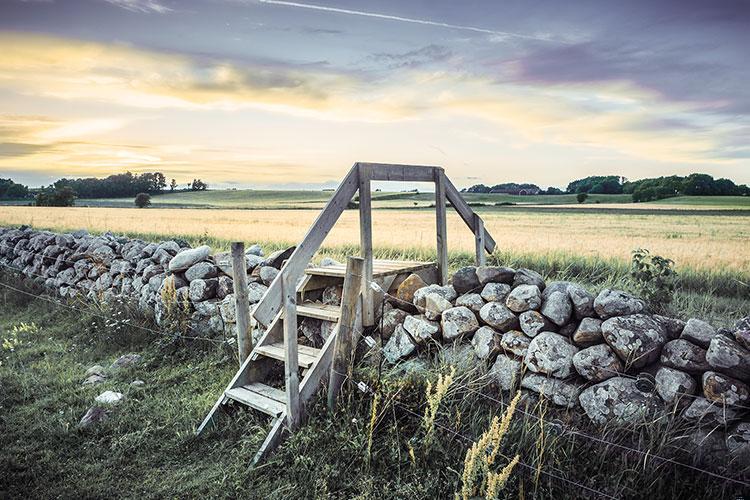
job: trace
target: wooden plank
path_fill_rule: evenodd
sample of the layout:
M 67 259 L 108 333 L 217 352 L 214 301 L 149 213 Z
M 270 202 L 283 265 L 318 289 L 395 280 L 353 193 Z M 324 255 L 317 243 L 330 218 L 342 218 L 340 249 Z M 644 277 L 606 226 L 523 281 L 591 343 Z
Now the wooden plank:
M 354 354 L 354 342 L 356 315 L 356 308 L 362 294 L 361 286 L 364 270 L 364 259 L 350 256 L 347 262 L 347 273 L 342 294 L 341 313 L 338 332 L 336 336 L 333 359 L 331 365 L 330 379 L 328 394 L 328 405 L 330 411 L 335 411 L 336 403 L 344 381 L 352 377 Z
M 273 282 L 253 313 L 254 317 L 263 325 L 269 324 L 281 308 L 281 280 L 283 275 L 289 275 L 294 284 L 300 278 L 312 257 L 318 249 L 358 189 L 358 171 L 356 165 L 349 172 L 325 207 L 318 216 L 301 243 L 297 247 Z
M 446 285 L 448 278 L 448 260 L 447 237 L 446 201 L 445 180 L 445 175 L 441 168 L 440 172 L 436 170 L 434 179 L 435 189 L 436 227 L 437 260 L 438 272 L 438 278 L 441 285 Z
M 300 402 L 304 405 L 314 395 L 323 379 L 329 372 L 330 363 L 333 356 L 333 349 L 338 330 L 338 324 L 326 340 L 315 363 L 309 368 L 307 373 L 304 377 L 300 386 Z
M 298 346 L 298 363 L 300 367 L 307 369 L 314 363 L 318 356 L 319 351 L 320 350 L 305 346 Z M 259 353 L 264 356 L 278 360 L 285 361 L 285 349 L 283 343 L 277 343 L 258 347 L 255 352 Z M 306 347 L 316 352 L 313 353 L 305 349 Z
M 283 275 L 281 288 L 284 314 L 285 383 L 286 393 L 286 409 L 288 428 L 292 430 L 297 428 L 301 419 L 299 397 L 299 387 L 297 333 L 296 292 L 295 285 L 296 279 L 289 275 Z
M 252 350 L 252 338 L 250 328 L 250 315 L 247 280 L 247 265 L 245 255 L 245 247 L 243 242 L 233 242 L 231 245 L 231 251 L 234 295 L 236 315 L 237 343 L 238 343 L 239 365 L 242 366 L 243 362 L 250 354 Z
M 340 311 L 339 307 L 327 304 L 307 303 L 302 305 L 297 305 L 297 315 L 300 316 L 335 322 L 339 320 Z
M 274 420 L 270 431 L 263 443 L 254 457 L 250 467 L 253 467 L 267 458 L 270 454 L 279 444 L 283 435 L 285 427 L 284 426 L 286 419 L 286 415 L 283 413 Z
M 405 272 L 416 271 L 431 267 L 436 264 L 432 262 L 414 262 L 412 261 L 400 263 L 400 265 L 396 265 L 385 267 L 380 265 L 379 261 L 375 260 L 373 264 L 373 278 L 385 276 Z M 311 267 L 305 270 L 307 274 L 315 276 L 321 276 L 344 279 L 346 269 L 330 266 L 324 267 Z
M 446 176 L 444 176 L 445 189 L 447 198 L 460 216 L 471 230 L 474 231 L 474 213 L 463 198 L 458 190 Z M 496 243 L 485 227 L 484 234 L 484 242 L 485 248 L 488 253 L 493 253 Z
M 284 401 L 280 401 L 275 398 L 269 397 L 268 393 L 274 389 L 266 385 L 264 390 L 258 387 L 265 384 L 256 383 L 249 385 L 236 387 L 225 392 L 225 396 L 230 399 L 234 400 L 262 412 L 272 416 L 277 416 L 281 414 L 285 411 L 286 405 Z
M 371 169 L 359 167 L 359 197 L 360 203 L 359 207 L 360 223 L 360 240 L 361 256 L 364 260 L 362 268 L 362 279 L 361 288 L 363 296 L 363 326 L 372 326 L 374 323 L 374 312 L 373 295 L 370 285 L 373 279 L 372 217 L 371 206 L 371 184 L 369 176 Z
M 362 169 L 369 171 L 369 176 L 370 180 L 383 181 L 412 182 L 433 182 L 433 171 L 440 167 L 431 166 L 396 164 L 370 163 L 365 163 L 361 162 L 357 164 Z
M 474 216 L 475 251 L 476 257 L 476 266 L 483 266 L 486 264 L 486 260 L 484 240 L 484 225 L 483 221 L 479 215 L 475 213 Z

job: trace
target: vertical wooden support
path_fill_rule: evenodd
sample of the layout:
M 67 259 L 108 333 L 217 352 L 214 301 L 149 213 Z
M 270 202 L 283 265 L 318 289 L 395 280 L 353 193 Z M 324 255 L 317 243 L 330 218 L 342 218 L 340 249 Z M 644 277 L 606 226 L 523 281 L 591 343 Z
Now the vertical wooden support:
M 445 175 L 442 169 L 434 169 L 435 196 L 436 218 L 437 252 L 438 279 L 441 285 L 446 285 L 448 278 L 448 261 L 447 238 L 446 203 L 445 180 Z
M 357 313 L 356 309 L 359 301 L 365 261 L 364 259 L 350 256 L 347 261 L 347 266 L 343 289 L 338 332 L 335 339 L 333 359 L 331 364 L 328 393 L 328 406 L 331 411 L 335 411 L 337 399 L 346 376 L 351 378 L 352 374 L 354 347 L 354 330 Z
M 476 260 L 476 266 L 484 266 L 486 263 L 484 231 L 484 224 L 482 218 L 476 212 L 474 215 L 474 227 Z
M 363 314 L 362 319 L 363 326 L 367 327 L 373 326 L 375 322 L 374 313 L 374 292 L 370 286 L 373 279 L 372 222 L 370 169 L 359 167 L 359 202 L 360 224 L 360 237 L 361 255 L 364 260 L 362 275 Z
M 289 274 L 284 273 L 282 268 L 281 288 L 282 292 L 284 345 L 285 353 L 285 377 L 287 422 L 290 429 L 296 429 L 299 425 L 301 417 L 300 411 L 298 357 L 297 328 L 296 293 L 295 283 L 290 278 Z
M 232 242 L 231 247 L 232 269 L 235 306 L 238 350 L 240 367 L 250 354 L 253 348 L 250 326 L 250 316 L 248 292 L 247 279 L 247 268 L 244 243 L 240 242 Z

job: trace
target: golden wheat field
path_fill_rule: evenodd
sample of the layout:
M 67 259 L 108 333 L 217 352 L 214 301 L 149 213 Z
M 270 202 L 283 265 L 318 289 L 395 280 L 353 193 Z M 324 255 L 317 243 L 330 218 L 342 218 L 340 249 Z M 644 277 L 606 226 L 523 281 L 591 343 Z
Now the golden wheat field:
M 482 212 L 488 228 L 497 241 L 499 249 L 542 255 L 561 252 L 587 257 L 629 259 L 632 249 L 643 247 L 674 260 L 677 266 L 711 270 L 726 269 L 750 273 L 750 215 L 645 215 L 543 212 Z M 29 224 L 39 227 L 70 230 L 82 228 L 94 231 L 153 234 L 157 237 L 188 235 L 251 242 L 273 242 L 293 244 L 300 241 L 318 214 L 316 210 L 243 210 L 76 208 L 0 207 L 0 225 Z M 376 246 L 392 248 L 434 248 L 434 215 L 431 211 L 381 210 L 373 212 L 373 237 Z M 357 210 L 350 210 L 345 212 L 326 240 L 325 245 L 357 244 L 359 235 Z M 450 249 L 472 251 L 474 243 L 473 235 L 456 214 L 448 210 L 448 236 Z

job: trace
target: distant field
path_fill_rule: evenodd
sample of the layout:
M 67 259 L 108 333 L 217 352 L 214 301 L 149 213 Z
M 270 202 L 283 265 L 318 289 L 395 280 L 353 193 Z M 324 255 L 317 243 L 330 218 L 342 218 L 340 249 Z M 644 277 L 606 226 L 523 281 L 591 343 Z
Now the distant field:
M 508 210 L 504 211 L 483 211 L 482 216 L 502 251 L 543 256 L 564 254 L 577 257 L 601 258 L 628 261 L 633 248 L 644 247 L 676 261 L 677 266 L 716 271 L 723 270 L 750 273 L 750 254 L 747 244 L 750 239 L 750 215 L 693 215 L 689 211 L 682 215 L 619 213 L 612 214 L 586 211 L 551 211 L 537 212 Z M 153 237 L 199 236 L 207 239 L 286 243 L 294 244 L 300 241 L 319 212 L 308 210 L 233 210 L 72 208 L 0 207 L 0 225 L 29 224 L 39 227 L 139 233 Z M 375 212 L 373 216 L 374 241 L 377 246 L 398 249 L 434 249 L 434 214 L 427 210 L 389 210 Z M 358 243 L 358 212 L 348 209 L 324 243 L 332 246 Z M 474 243 L 473 236 L 454 212 L 450 209 L 448 239 L 451 250 L 472 251 Z

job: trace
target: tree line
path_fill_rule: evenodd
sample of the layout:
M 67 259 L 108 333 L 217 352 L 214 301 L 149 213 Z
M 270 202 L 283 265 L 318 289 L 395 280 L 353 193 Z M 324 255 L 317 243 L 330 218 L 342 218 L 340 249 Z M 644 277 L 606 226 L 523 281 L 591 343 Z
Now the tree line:
M 29 189 L 27 186 L 17 183 L 10 179 L 0 179 L 0 199 L 23 199 L 29 197 Z

